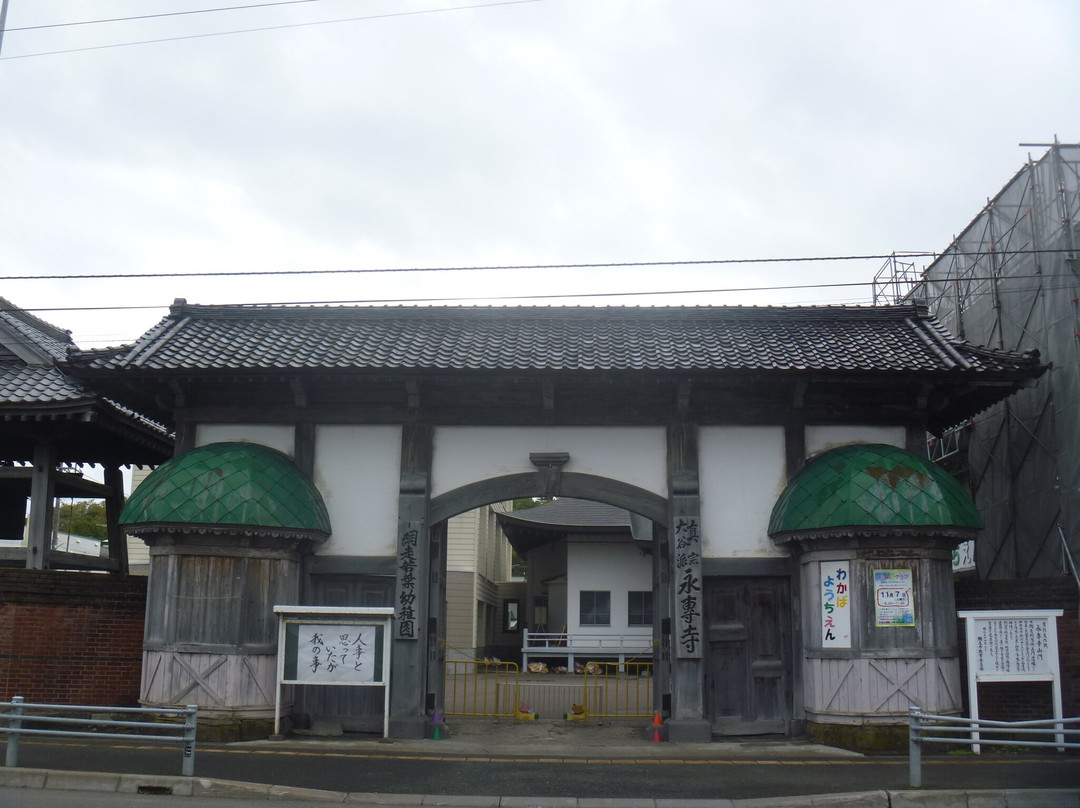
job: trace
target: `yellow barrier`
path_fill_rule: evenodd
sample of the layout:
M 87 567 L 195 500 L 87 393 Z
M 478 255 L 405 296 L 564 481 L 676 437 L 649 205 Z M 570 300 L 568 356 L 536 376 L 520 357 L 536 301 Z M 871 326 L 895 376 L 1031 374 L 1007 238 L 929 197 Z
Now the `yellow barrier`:
M 652 662 L 640 662 L 628 661 L 624 663 L 612 662 L 590 662 L 585 665 L 584 715 L 593 718 L 648 717 L 653 716 Z
M 515 717 L 517 713 L 520 670 L 515 662 L 496 662 L 474 659 L 446 660 L 445 665 L 445 715 L 492 717 Z

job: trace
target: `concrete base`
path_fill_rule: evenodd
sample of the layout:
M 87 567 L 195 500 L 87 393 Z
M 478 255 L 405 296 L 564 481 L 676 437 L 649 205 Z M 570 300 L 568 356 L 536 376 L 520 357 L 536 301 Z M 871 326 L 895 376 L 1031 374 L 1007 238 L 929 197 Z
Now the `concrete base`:
M 710 722 L 700 719 L 670 719 L 663 725 L 667 732 L 667 740 L 674 743 L 710 743 L 712 739 L 712 730 Z
M 424 739 L 431 737 L 428 733 L 430 722 L 427 716 L 397 717 L 391 716 L 388 723 L 389 737 L 410 740 Z

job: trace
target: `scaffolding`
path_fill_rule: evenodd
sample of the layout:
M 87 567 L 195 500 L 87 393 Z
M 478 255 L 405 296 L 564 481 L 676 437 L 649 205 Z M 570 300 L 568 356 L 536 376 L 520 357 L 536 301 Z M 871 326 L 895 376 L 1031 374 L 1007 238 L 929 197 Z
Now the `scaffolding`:
M 1080 144 L 1060 144 L 1020 144 L 1048 148 L 1037 161 L 1031 158 L 938 258 L 928 265 L 913 283 L 910 265 L 894 256 L 874 278 L 875 302 L 890 303 L 892 294 L 907 302 L 922 300 L 949 331 L 973 344 L 1012 351 L 1037 350 L 1050 369 L 1033 388 L 1026 389 L 933 440 L 929 452 L 970 487 L 987 525 L 976 546 L 976 570 L 980 579 L 1038 578 L 1068 573 L 1070 558 L 1080 560 L 1080 269 L 1077 258 L 1080 223 Z

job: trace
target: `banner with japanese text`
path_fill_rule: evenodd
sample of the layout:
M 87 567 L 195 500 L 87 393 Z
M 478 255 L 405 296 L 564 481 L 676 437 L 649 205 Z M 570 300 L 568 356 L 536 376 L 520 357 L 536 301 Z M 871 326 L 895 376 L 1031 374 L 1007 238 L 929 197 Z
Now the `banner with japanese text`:
M 850 597 L 849 560 L 839 561 L 822 561 L 820 567 L 821 589 L 821 608 L 822 648 L 851 648 L 850 617 L 851 612 Z

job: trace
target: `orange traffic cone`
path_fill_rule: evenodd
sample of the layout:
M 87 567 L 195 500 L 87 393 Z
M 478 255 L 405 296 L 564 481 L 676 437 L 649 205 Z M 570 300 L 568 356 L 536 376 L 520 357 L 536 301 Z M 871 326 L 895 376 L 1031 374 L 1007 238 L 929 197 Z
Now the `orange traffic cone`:
M 652 732 L 651 743 L 662 743 L 661 728 L 663 723 L 659 712 L 657 711 L 654 715 L 652 723 Z

